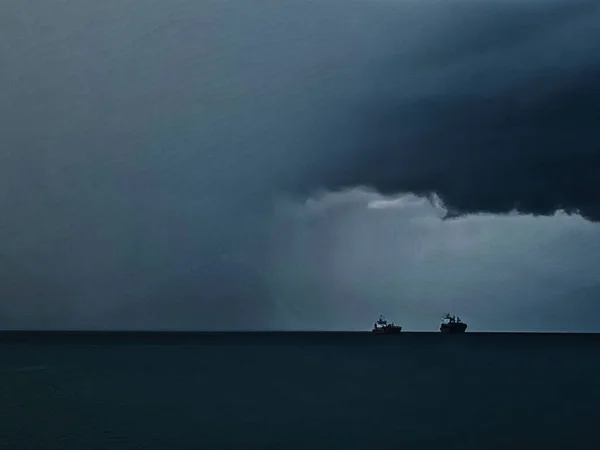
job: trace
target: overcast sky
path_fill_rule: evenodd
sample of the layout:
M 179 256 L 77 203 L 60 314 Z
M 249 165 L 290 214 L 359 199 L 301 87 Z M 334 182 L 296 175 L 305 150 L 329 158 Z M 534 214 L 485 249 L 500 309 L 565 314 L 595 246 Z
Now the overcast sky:
M 472 330 L 522 330 L 600 331 L 600 177 L 600 3 L 592 0 L 284 0 L 276 1 L 106 0 L 2 0 L 0 12 L 0 328 L 291 329 L 368 329 L 380 313 L 413 330 L 435 330 L 445 312 L 459 314 Z

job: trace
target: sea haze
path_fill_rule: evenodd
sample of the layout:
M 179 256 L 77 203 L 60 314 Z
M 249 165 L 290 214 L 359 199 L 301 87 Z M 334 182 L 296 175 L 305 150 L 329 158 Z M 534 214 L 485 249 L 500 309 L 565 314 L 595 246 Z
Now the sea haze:
M 213 449 L 360 449 L 383 448 L 446 449 L 594 449 L 600 445 L 598 434 L 600 391 L 597 375 L 600 369 L 600 335 L 544 334 L 485 334 L 443 335 L 439 333 L 407 333 L 396 336 L 375 336 L 368 333 L 249 333 L 176 334 L 49 334 L 45 336 L 26 334 L 2 335 L 0 347 L 0 449 Z

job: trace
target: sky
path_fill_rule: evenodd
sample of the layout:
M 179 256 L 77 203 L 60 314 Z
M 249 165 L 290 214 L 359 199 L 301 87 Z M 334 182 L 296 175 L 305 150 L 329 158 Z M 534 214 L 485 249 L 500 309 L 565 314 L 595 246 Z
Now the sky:
M 472 331 L 600 331 L 600 225 L 600 184 L 595 177 L 600 167 L 600 9 L 598 2 L 581 0 L 287 0 L 278 1 L 104 0 L 4 0 L 0 5 L 0 212 L 0 329 L 368 330 L 380 313 L 414 331 L 436 330 L 444 313 L 459 314 Z

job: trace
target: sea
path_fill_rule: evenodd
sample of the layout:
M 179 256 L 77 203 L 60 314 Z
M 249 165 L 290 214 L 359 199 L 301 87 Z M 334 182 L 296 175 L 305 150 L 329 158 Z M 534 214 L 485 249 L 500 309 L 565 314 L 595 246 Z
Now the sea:
M 600 449 L 600 335 L 546 334 L 493 334 L 468 332 L 460 336 L 437 333 L 404 333 L 393 337 L 363 333 L 0 333 L 0 450 L 131 449 L 283 449 L 445 449 Z

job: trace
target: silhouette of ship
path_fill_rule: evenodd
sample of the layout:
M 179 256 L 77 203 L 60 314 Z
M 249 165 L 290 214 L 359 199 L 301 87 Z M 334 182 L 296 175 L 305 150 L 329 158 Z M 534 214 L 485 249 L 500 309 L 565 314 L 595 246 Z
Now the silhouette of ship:
M 440 327 L 440 331 L 446 333 L 464 333 L 467 328 L 467 324 L 461 321 L 460 317 L 449 315 L 451 314 L 446 314 L 443 318 Z
M 399 334 L 403 327 L 396 325 L 392 322 L 388 322 L 381 314 L 378 320 L 374 324 L 372 332 L 378 334 Z

